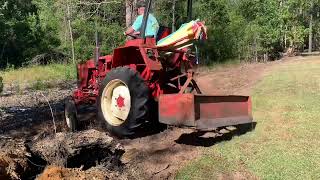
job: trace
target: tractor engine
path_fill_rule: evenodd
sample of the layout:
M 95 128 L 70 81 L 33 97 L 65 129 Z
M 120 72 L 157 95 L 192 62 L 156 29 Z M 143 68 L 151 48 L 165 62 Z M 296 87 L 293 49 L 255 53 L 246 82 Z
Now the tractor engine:
M 76 103 L 76 104 L 80 104 L 85 103 L 94 104 L 98 95 L 99 89 L 99 82 L 101 82 L 106 75 L 111 69 L 111 64 L 112 56 L 108 55 L 108 56 L 99 57 L 99 59 L 97 65 L 96 64 L 95 60 L 92 59 L 85 62 L 77 65 L 77 85 L 78 87 L 74 92 L 73 96 Z

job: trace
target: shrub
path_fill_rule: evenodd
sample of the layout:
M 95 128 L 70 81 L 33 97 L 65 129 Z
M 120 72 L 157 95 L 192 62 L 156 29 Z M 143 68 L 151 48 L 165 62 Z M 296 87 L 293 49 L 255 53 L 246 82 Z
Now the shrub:
M 48 86 L 46 82 L 45 84 L 45 82 L 41 80 L 37 80 L 32 86 L 31 89 L 36 90 L 44 90 L 48 89 Z

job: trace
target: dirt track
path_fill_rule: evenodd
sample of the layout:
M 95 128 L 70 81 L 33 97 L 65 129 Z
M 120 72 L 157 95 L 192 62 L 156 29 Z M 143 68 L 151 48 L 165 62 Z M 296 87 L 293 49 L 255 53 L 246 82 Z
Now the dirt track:
M 125 151 L 121 161 L 125 164 L 125 172 L 131 176 L 128 177 L 134 177 L 138 179 L 172 179 L 175 177 L 177 170 L 189 161 L 198 157 L 201 153 L 203 148 L 210 147 L 219 142 L 231 139 L 233 135 L 232 133 L 216 137 L 218 134 L 210 133 L 204 134 L 194 132 L 188 129 L 181 129 L 168 127 L 161 132 L 144 137 L 131 140 L 121 140 L 120 143 L 124 145 Z M 63 110 L 62 101 L 70 92 L 72 87 L 66 87 L 62 88 L 52 89 L 48 92 L 26 92 L 20 95 L 10 94 L 0 97 L 0 127 L 1 125 L 0 135 L 27 138 L 36 135 L 45 136 L 53 132 L 53 125 L 50 110 L 46 101 L 43 95 L 47 97 L 50 102 L 55 114 L 56 125 L 58 129 L 61 129 L 62 119 L 61 114 Z M 203 92 L 207 94 L 222 95 L 231 94 L 244 95 L 250 95 L 252 88 L 275 65 L 287 62 L 287 60 L 268 63 L 246 64 L 215 69 L 214 71 L 203 71 L 204 75 L 200 75 L 197 79 L 199 85 Z

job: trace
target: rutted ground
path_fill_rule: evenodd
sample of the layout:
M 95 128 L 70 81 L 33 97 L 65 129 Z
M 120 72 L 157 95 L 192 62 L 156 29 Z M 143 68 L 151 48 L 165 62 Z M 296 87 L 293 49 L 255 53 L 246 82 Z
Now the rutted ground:
M 221 134 L 211 133 L 202 134 L 186 129 L 180 129 L 170 127 L 157 134 L 131 140 L 120 140 L 125 152 L 121 158 L 124 168 L 121 169 L 121 173 L 126 175 L 120 178 L 126 178 L 148 179 L 152 178 L 165 179 L 171 179 L 175 177 L 177 170 L 184 166 L 187 162 L 200 156 L 203 149 L 225 140 L 230 140 L 237 130 L 224 130 Z M 20 94 L 8 94 L 0 97 L 0 113 L 1 117 L 0 122 L 1 129 L 0 136 L 21 138 L 31 140 L 35 137 L 46 138 L 54 132 L 53 123 L 50 109 L 47 100 L 49 101 L 54 113 L 55 122 L 58 131 L 63 131 L 62 125 L 63 99 L 70 94 L 73 87 L 69 85 L 64 87 L 51 89 L 47 92 L 33 91 L 34 92 L 27 91 Z M 276 65 L 291 62 L 286 60 L 268 63 L 259 63 L 236 65 L 222 68 L 218 68 L 213 71 L 206 71 L 197 78 L 200 87 L 204 93 L 211 94 L 227 94 L 250 95 L 252 87 L 267 73 Z M 65 170 L 55 166 L 53 172 L 60 172 L 68 173 Z

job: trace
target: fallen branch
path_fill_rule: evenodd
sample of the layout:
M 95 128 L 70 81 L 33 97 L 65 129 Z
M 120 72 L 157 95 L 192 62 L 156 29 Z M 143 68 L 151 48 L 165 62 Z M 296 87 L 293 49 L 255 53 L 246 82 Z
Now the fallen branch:
M 51 112 L 53 122 L 55 134 L 57 133 L 57 130 L 54 117 L 53 111 L 49 101 L 45 95 L 41 92 L 41 95 L 44 97 L 48 104 Z

